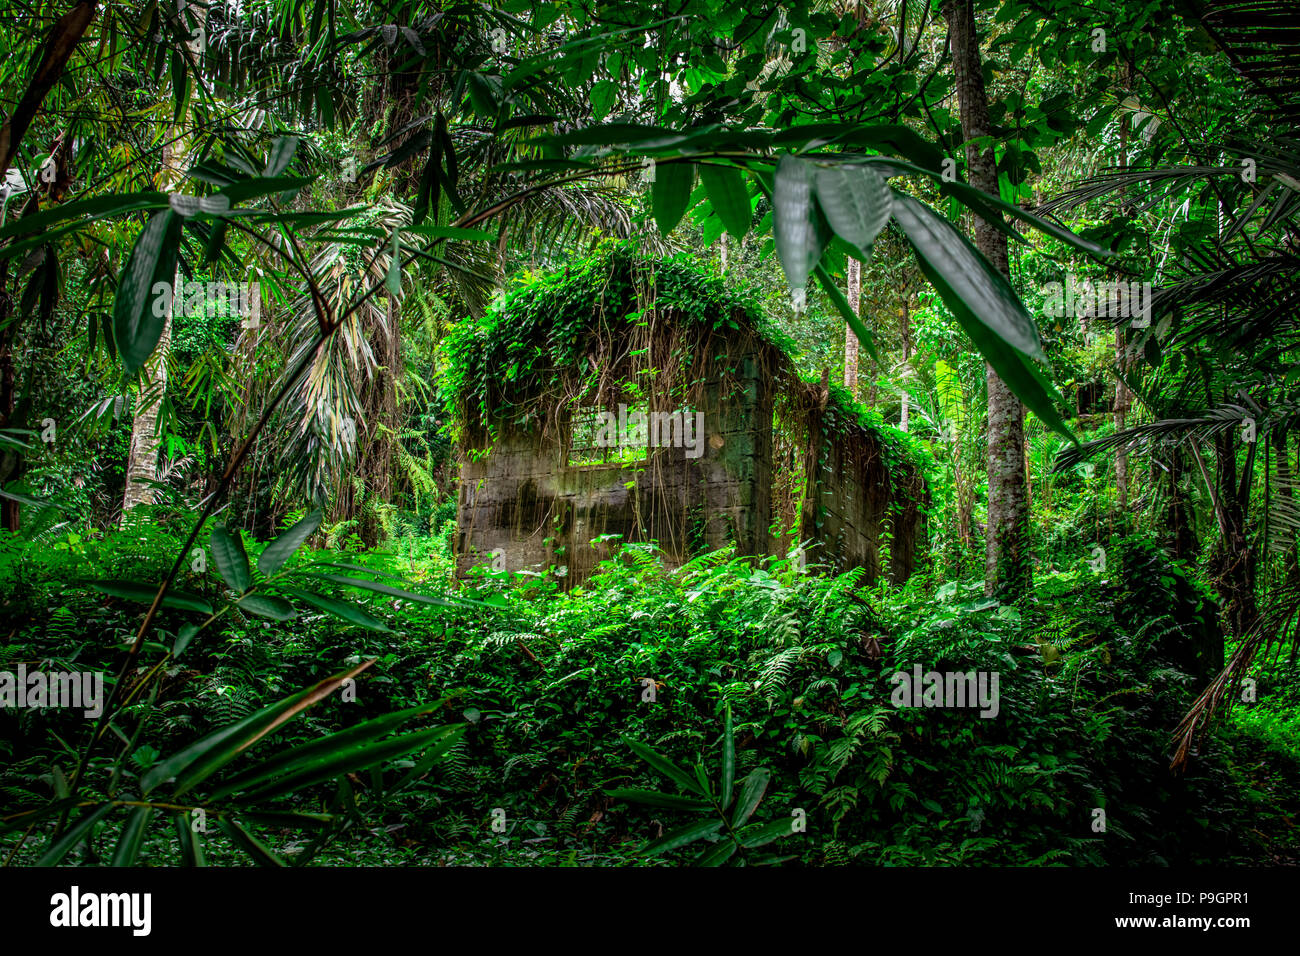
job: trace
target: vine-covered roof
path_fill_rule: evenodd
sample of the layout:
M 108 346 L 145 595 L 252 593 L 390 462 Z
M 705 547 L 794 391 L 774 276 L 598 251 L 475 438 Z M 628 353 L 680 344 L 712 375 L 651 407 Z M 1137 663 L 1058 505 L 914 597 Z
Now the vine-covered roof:
M 467 319 L 455 327 L 443 344 L 445 364 L 441 398 L 457 429 L 523 426 L 538 418 L 534 403 L 567 372 L 581 372 L 593 334 L 601 326 L 641 323 L 650 290 L 657 313 L 737 336 L 749 334 L 772 347 L 781 359 L 787 377 L 807 388 L 821 389 L 820 379 L 798 367 L 793 340 L 767 319 L 748 290 L 737 290 L 680 258 L 657 260 L 639 254 L 628 242 L 604 242 L 592 254 L 553 271 L 533 276 L 498 299 L 480 320 Z M 906 460 L 926 475 L 934 462 L 927 447 L 912 436 L 884 423 L 880 415 L 852 398 L 847 389 L 833 383 L 826 405 L 828 425 L 855 426 L 877 437 L 890 465 Z

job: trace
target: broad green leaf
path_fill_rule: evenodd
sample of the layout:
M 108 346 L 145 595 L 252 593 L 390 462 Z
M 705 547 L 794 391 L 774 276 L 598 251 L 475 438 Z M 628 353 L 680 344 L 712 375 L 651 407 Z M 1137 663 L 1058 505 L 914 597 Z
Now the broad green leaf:
M 118 580 L 86 581 L 87 586 L 113 596 L 148 604 L 152 604 L 158 590 L 158 586 Z M 173 588 L 169 588 L 161 603 L 163 607 L 202 612 L 208 614 L 213 614 L 212 605 L 201 596 Z
M 295 177 L 277 176 L 242 180 L 222 188 L 217 194 L 226 198 L 231 206 L 270 194 L 288 193 L 293 194 L 314 181 L 315 177 Z
M 215 526 L 211 534 L 210 545 L 214 562 L 227 585 L 237 594 L 242 594 L 251 585 L 251 572 L 241 536 L 238 532 L 232 533 L 223 526 Z
M 697 762 L 692 768 L 700 791 L 708 797 L 712 797 L 712 789 L 708 774 L 702 762 Z
M 179 629 L 173 645 L 172 652 L 172 657 L 179 657 L 186 649 L 198 633 L 200 629 L 197 625 L 190 623 L 185 623 Z
M 626 123 L 611 123 L 577 130 L 551 138 L 550 142 L 560 146 L 571 145 L 631 145 L 674 136 L 673 131 L 665 128 Z
M 398 575 L 375 568 L 349 562 L 327 561 L 314 561 L 306 566 L 311 568 L 322 567 L 340 568 L 368 574 L 380 578 L 384 578 L 399 582 L 405 580 Z
M 206 858 L 201 841 L 194 832 L 190 813 L 183 811 L 177 811 L 173 817 L 183 865 L 197 867 L 207 866 Z
M 320 511 L 315 511 L 302 519 L 289 528 L 267 546 L 258 558 L 258 569 L 264 576 L 271 576 L 282 567 L 289 558 L 315 532 L 321 521 L 324 514 Z
M 1001 333 L 1009 328 L 1020 342 L 1032 337 L 1033 344 L 1037 345 L 1037 329 L 1004 278 L 955 230 L 933 212 L 911 198 L 896 194 L 895 214 L 916 251 L 919 266 L 994 371 L 1028 409 L 1049 427 L 1071 441 L 1076 442 L 1056 407 L 1062 400 L 1038 364 Z M 954 257 L 947 254 L 954 248 L 965 250 Z M 978 270 L 975 280 L 964 269 Z M 931 254 L 942 264 L 942 268 L 931 260 Z M 955 247 L 954 235 L 961 245 Z
M 495 234 L 482 230 L 457 227 L 428 225 L 412 225 L 401 228 L 405 232 L 413 232 L 431 238 L 457 240 L 495 242 L 497 238 Z
M 905 194 L 894 191 L 895 216 L 921 260 L 928 264 L 961 299 L 976 317 L 1003 341 L 1030 358 L 1045 360 L 1037 327 L 1008 282 L 955 227 L 924 204 Z
M 667 852 L 714 834 L 722 828 L 722 821 L 714 819 L 696 822 L 671 831 L 660 838 L 648 844 L 639 851 L 641 855 L 652 856 Z
M 802 151 L 811 145 L 836 143 L 843 147 L 863 147 L 904 157 L 912 164 L 919 164 L 920 171 L 940 173 L 944 156 L 935 146 L 908 127 L 898 124 L 886 124 L 866 126 L 856 123 L 833 124 L 818 123 L 791 127 L 776 134 L 771 142 L 774 147 L 786 147 Z
M 702 796 L 706 796 L 706 791 L 691 775 L 664 756 L 642 742 L 629 738 L 624 738 L 625 744 L 638 756 L 659 773 L 677 783 L 687 791 Z
M 380 632 L 390 632 L 390 628 L 381 620 L 354 605 L 328 597 L 299 589 L 286 589 L 285 593 L 317 609 L 349 623 Z
M 237 602 L 237 606 L 242 610 L 277 621 L 285 621 L 290 620 L 297 616 L 297 612 L 290 603 L 281 598 L 264 594 L 255 593 L 245 595 Z
M 153 215 L 138 237 L 121 276 L 114 301 L 113 319 L 114 336 L 126 373 L 133 374 L 140 369 L 156 347 L 172 307 L 172 285 L 176 276 L 176 263 L 182 231 L 182 220 L 169 208 Z M 155 286 L 161 290 L 155 295 Z
M 128 212 L 146 210 L 162 210 L 168 208 L 168 195 L 162 192 L 146 191 L 129 194 L 100 196 L 57 205 L 42 211 L 17 219 L 13 219 L 0 229 L 0 240 L 33 233 L 42 234 L 48 233 L 50 226 L 61 221 L 89 217 L 91 221 Z M 42 242 L 49 236 L 42 236 Z
M 242 817 L 253 823 L 274 827 L 296 827 L 312 830 L 321 830 L 331 828 L 337 817 L 331 814 L 296 811 L 243 811 Z
M 405 775 L 391 786 L 384 794 L 386 798 L 402 791 L 429 772 L 435 763 L 443 757 L 461 738 L 463 734 L 463 725 L 456 725 L 454 732 L 444 737 L 435 740 L 422 757 Z
M 736 805 L 732 815 L 731 824 L 732 829 L 738 828 L 748 821 L 759 804 L 767 788 L 770 778 L 770 772 L 763 768 L 758 768 L 753 771 L 744 779 Z
M 922 273 L 930 281 L 991 367 L 1024 405 L 1049 427 L 1072 442 L 1078 441 L 1060 416 L 1056 406 L 1064 401 L 1037 363 L 1009 346 L 976 317 L 960 296 L 947 285 L 944 278 L 932 270 L 923 259 L 918 262 Z
M 318 577 L 338 584 L 363 589 L 403 599 L 437 606 L 452 607 L 484 606 L 483 602 L 464 600 L 453 600 L 414 593 L 382 584 L 378 582 L 339 575 L 327 574 Z
M 135 866 L 146 830 L 154 812 L 153 806 L 134 807 L 122 832 L 111 865 L 115 867 L 126 867 Z
M 400 231 L 395 230 L 393 234 L 390 252 L 390 256 L 385 278 L 385 288 L 390 297 L 398 297 L 401 293 L 401 254 Z
M 702 163 L 698 166 L 700 178 L 705 188 L 708 199 L 730 235 L 739 241 L 748 233 L 753 217 L 749 194 L 746 189 L 744 175 L 737 167 L 719 165 L 711 163 Z
M 267 178 L 280 176 L 291 162 L 298 145 L 299 140 L 297 136 L 278 137 L 273 141 L 268 160 L 262 175 Z
M 664 236 L 668 236 L 680 221 L 688 207 L 694 180 L 694 164 L 682 162 L 656 163 L 654 180 L 651 191 L 652 209 L 655 220 Z
M 773 186 L 773 200 L 774 214 L 773 225 L 775 246 L 784 272 L 791 289 L 805 289 L 809 276 L 817 265 L 826 246 L 828 237 L 823 235 L 818 220 L 819 215 L 813 203 L 813 167 L 809 162 L 791 155 L 783 155 L 778 165 Z
M 875 239 L 888 222 L 892 213 L 892 192 L 886 180 L 868 166 L 842 163 L 831 166 L 817 166 L 815 174 L 815 189 L 818 202 L 829 224 L 838 236 L 866 257 Z
M 857 125 L 838 141 L 843 145 L 863 146 L 883 152 L 889 152 L 903 157 L 927 171 L 941 172 L 944 156 L 936 146 L 909 127 L 901 124 L 881 124 L 873 126 L 863 126 Z
M 987 193 L 961 181 L 945 181 L 939 168 L 929 169 L 907 162 L 876 157 L 868 157 L 861 162 L 888 176 L 917 174 L 930 177 L 938 186 L 941 195 L 951 196 L 1015 241 L 1024 242 L 1024 237 L 1008 226 L 1000 212 L 1021 220 L 1032 227 L 1084 252 L 1101 257 L 1114 255 L 1110 250 L 1058 224 L 1029 212 L 1019 206 Z

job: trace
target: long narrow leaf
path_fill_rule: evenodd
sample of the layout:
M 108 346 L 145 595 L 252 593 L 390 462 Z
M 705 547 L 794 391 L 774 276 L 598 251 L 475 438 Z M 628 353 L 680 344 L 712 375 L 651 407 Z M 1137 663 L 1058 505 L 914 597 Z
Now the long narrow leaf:
M 639 851 L 642 855 L 652 856 L 667 852 L 714 834 L 722 828 L 722 821 L 714 819 L 697 822 L 679 828 L 648 844 Z
M 684 790 L 705 797 L 706 792 L 691 775 L 664 756 L 642 742 L 629 738 L 623 740 L 631 750 L 658 772 L 679 784 Z
M 116 808 L 113 803 L 105 803 L 85 813 L 53 843 L 35 863 L 36 867 L 48 867 L 57 866 L 75 846 L 87 837 L 94 826 Z
M 280 569 L 285 563 L 317 529 L 324 515 L 320 510 L 313 512 L 297 522 L 268 545 L 258 558 L 258 569 L 263 575 L 270 576 Z
M 149 823 L 154 813 L 154 807 L 143 806 L 134 808 L 121 834 L 111 865 L 115 867 L 127 867 L 135 865 Z
M 148 793 L 163 783 L 175 780 L 174 795 L 180 796 L 230 762 L 255 743 L 301 712 L 334 692 L 348 679 L 354 677 L 375 662 L 371 659 L 259 711 L 235 723 L 209 734 L 169 758 L 162 760 L 147 772 L 141 780 L 142 791 Z
M 732 815 L 731 826 L 734 830 L 748 821 L 761 801 L 770 780 L 770 773 L 766 769 L 758 768 L 750 773 L 743 781 L 738 799 Z

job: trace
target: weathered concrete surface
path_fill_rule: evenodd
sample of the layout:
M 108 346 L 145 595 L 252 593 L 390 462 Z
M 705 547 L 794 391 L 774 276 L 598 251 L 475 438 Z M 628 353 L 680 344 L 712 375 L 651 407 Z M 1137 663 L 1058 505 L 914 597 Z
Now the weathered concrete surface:
M 657 542 L 670 566 L 680 565 L 695 555 L 733 544 L 740 555 L 756 556 L 787 548 L 773 537 L 773 420 L 776 391 L 772 352 L 749 351 L 714 334 L 706 339 L 687 388 L 693 410 L 703 412 L 703 455 L 691 459 L 684 447 L 650 448 L 644 460 L 633 464 L 568 464 L 573 429 L 569 420 L 545 421 L 532 431 L 505 434 L 480 458 L 462 449 L 456 549 L 458 574 L 493 564 L 511 571 L 563 568 L 567 586 L 583 582 L 611 553 L 612 535 L 625 542 Z M 836 437 L 825 436 L 821 410 L 814 406 L 795 412 L 807 483 L 803 493 L 801 539 L 818 543 L 808 558 L 841 571 L 860 566 L 874 577 L 882 573 L 881 556 L 885 535 L 890 537 L 890 576 L 901 581 L 913 571 L 924 485 L 918 476 L 889 476 L 877 436 L 856 426 Z M 600 406 L 612 409 L 622 396 L 613 393 Z M 650 355 L 654 369 L 668 366 L 662 355 Z M 631 379 L 635 370 L 619 368 L 616 378 Z M 900 484 L 917 492 L 896 498 Z M 672 411 L 682 406 L 657 408 L 652 400 L 648 411 Z M 666 391 L 681 395 L 681 382 Z

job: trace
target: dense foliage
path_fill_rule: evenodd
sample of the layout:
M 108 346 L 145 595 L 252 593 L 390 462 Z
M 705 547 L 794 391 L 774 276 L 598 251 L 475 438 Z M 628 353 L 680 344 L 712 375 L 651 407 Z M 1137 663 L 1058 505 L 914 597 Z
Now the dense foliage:
M 1298 265 L 1300 61 L 1291 2 L 916 0 L 442 2 L 0 0 L 0 795 L 0 858 L 9 864 L 471 864 L 1100 865 L 1298 862 L 1300 574 Z M 793 445 L 790 407 L 815 408 L 832 439 L 868 432 L 892 482 L 925 512 L 914 575 L 902 582 L 805 563 L 795 505 L 769 527 L 772 556 L 696 553 L 680 568 L 651 541 L 618 541 L 591 580 L 569 581 L 558 567 L 456 569 L 461 469 L 505 430 L 561 421 L 555 404 L 585 400 L 626 370 L 628 356 L 599 352 L 612 327 L 645 331 L 636 375 L 602 397 L 644 399 L 661 381 L 690 406 L 702 353 L 669 326 L 754 349 L 777 394 L 775 444 Z M 981 707 L 920 695 L 931 674 L 998 680 Z M 103 678 L 102 693 L 76 707 L 46 706 L 59 674 Z M 775 463 L 790 503 L 815 466 Z

